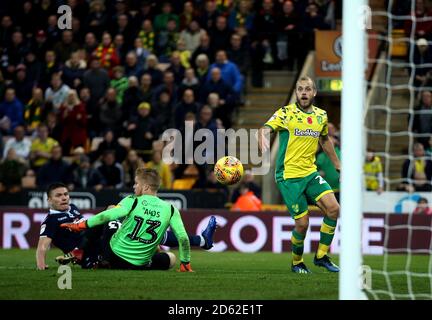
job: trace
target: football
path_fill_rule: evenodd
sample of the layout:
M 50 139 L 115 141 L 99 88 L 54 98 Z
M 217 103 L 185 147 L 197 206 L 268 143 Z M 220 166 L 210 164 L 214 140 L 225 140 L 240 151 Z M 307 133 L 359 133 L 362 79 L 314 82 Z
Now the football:
M 221 158 L 217 161 L 215 165 L 214 170 L 215 175 L 218 182 L 225 185 L 231 185 L 236 183 L 240 181 L 242 177 L 244 172 L 242 163 L 236 157 L 230 156 L 226 156 Z

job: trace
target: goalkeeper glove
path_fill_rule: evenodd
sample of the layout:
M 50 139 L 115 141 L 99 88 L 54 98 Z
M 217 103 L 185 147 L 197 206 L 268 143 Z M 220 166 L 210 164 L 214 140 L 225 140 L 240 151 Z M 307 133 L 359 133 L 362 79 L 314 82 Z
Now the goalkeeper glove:
M 78 220 L 78 221 L 71 223 L 64 223 L 60 225 L 60 227 L 69 229 L 71 231 L 75 232 L 79 232 L 84 230 L 88 228 L 87 221 L 88 220 Z
M 180 267 L 179 272 L 194 272 L 191 267 L 190 262 L 181 262 Z

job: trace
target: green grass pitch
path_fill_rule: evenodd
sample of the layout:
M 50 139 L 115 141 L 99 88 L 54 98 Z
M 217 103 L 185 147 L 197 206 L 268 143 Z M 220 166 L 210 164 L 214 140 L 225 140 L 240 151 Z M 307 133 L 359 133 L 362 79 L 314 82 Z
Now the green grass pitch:
M 61 290 L 56 286 L 59 275 L 53 258 L 61 252 L 56 249 L 50 250 L 47 259 L 50 269 L 45 271 L 36 271 L 34 262 L 35 250 L 12 250 L 0 250 L 0 299 L 132 299 L 174 300 L 195 299 L 224 299 L 233 300 L 256 299 L 338 299 L 338 275 L 329 273 L 323 269 L 315 267 L 312 262 L 313 255 L 305 255 L 305 263 L 311 268 L 312 274 L 306 275 L 293 274 L 290 270 L 291 253 L 278 254 L 270 253 L 256 253 L 252 254 L 233 252 L 214 253 L 196 250 L 192 252 L 192 263 L 195 273 L 179 273 L 174 270 L 164 271 L 81 270 L 78 266 L 72 266 L 72 290 Z M 410 271 L 424 275 L 411 277 L 412 290 L 416 293 L 431 294 L 431 275 L 427 275 L 428 266 L 430 257 L 425 255 L 412 256 Z M 390 276 L 394 293 L 407 293 L 408 283 L 406 274 Z M 391 270 L 406 270 L 406 255 L 391 255 L 390 262 Z M 366 256 L 363 262 L 375 269 L 381 269 L 383 258 L 379 256 Z M 375 273 L 372 278 L 372 288 L 386 290 L 385 278 Z M 390 299 L 390 295 L 380 294 L 379 298 Z M 334 261 L 338 263 L 338 256 L 333 256 Z

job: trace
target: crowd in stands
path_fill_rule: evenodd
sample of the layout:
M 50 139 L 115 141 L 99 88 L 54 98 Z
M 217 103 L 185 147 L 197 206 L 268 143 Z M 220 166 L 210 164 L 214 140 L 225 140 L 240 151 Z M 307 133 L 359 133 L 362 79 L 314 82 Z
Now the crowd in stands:
M 194 129 L 207 128 L 214 132 L 219 128 L 230 128 L 236 110 L 242 102 L 247 77 L 254 87 L 263 86 L 263 69 L 298 68 L 308 51 L 313 48 L 314 30 L 334 28 L 336 15 L 340 14 L 340 3 L 330 0 L 313 1 L 307 0 L 209 1 L 71 0 L 0 1 L 0 147 L 2 158 L 0 164 L 0 191 L 17 192 L 23 188 L 44 187 L 54 181 L 63 181 L 73 188 L 98 189 L 132 187 L 134 168 L 143 165 L 156 168 L 162 174 L 163 188 L 172 188 L 176 179 L 181 179 L 194 168 L 168 166 L 161 161 L 161 135 L 168 128 L 184 129 L 186 119 L 194 121 Z M 223 188 L 211 175 L 211 168 L 196 166 L 198 177 L 189 187 L 212 187 Z M 72 30 L 58 28 L 58 7 L 65 4 L 72 8 Z

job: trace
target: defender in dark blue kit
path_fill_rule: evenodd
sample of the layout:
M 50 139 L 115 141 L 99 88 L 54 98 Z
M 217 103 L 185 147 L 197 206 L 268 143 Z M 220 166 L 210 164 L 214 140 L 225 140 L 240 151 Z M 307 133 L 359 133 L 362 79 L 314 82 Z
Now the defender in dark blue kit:
M 104 225 L 78 233 L 73 232 L 68 229 L 61 228 L 59 224 L 77 222 L 84 218 L 81 214 L 76 206 L 70 203 L 70 198 L 69 191 L 66 185 L 62 183 L 54 183 L 48 187 L 47 193 L 50 210 L 47 216 L 41 225 L 39 240 L 36 253 L 37 270 L 44 270 L 49 267 L 46 263 L 46 254 L 52 244 L 63 251 L 64 255 L 58 256 L 55 260 L 62 265 L 71 262 L 80 264 L 84 268 L 92 268 L 98 263 L 98 259 L 104 244 L 107 240 L 104 236 L 114 234 L 121 224 L 119 221 L 111 221 Z M 212 215 L 206 228 L 200 235 L 189 235 L 189 239 L 191 246 L 198 247 L 208 250 L 213 247 L 213 235 L 216 228 L 216 219 Z M 172 232 L 167 231 L 160 245 L 171 247 L 178 247 L 178 243 L 176 238 Z

